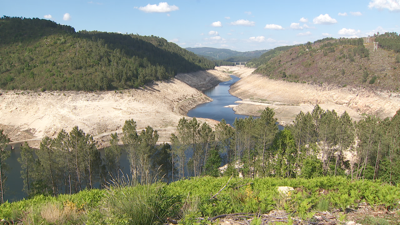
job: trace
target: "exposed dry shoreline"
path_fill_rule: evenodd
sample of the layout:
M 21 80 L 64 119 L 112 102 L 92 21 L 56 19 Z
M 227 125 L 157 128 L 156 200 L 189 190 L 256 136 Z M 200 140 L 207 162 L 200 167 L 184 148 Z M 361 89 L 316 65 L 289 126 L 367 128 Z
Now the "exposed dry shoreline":
M 319 104 L 324 110 L 335 110 L 340 116 L 345 110 L 355 120 L 359 120 L 366 114 L 375 115 L 382 118 L 391 117 L 400 109 L 400 93 L 379 92 L 378 93 L 371 90 L 351 88 L 341 88 L 330 86 L 322 86 L 294 83 L 268 79 L 267 77 L 257 74 L 249 74 L 249 68 L 242 69 L 238 68 L 235 74 L 242 78 L 238 82 L 231 86 L 230 93 L 233 95 L 242 99 L 237 106 L 231 106 L 237 114 L 251 115 L 258 116 L 265 107 L 269 107 L 274 109 L 279 122 L 282 125 L 289 124 L 293 121 L 295 117 L 300 111 L 309 112 L 313 110 L 315 104 Z M 246 70 L 245 74 L 242 70 Z
M 55 137 L 62 128 L 68 132 L 75 126 L 94 136 L 98 143 L 98 147 L 107 146 L 110 134 L 115 132 L 121 133 L 125 121 L 131 119 L 135 120 L 139 129 L 143 129 L 147 126 L 153 126 L 160 134 L 159 143 L 168 142 L 171 133 L 175 132 L 178 122 L 190 109 L 212 100 L 200 91 L 214 87 L 219 83 L 230 79 L 229 74 L 233 74 L 242 78 L 232 86 L 230 92 L 243 100 L 232 106 L 237 114 L 258 116 L 265 107 L 270 107 L 274 109 L 279 122 L 283 125 L 290 124 L 300 111 L 307 112 L 311 111 L 317 103 L 324 109 L 335 110 L 340 114 L 347 111 L 354 120 L 360 120 L 364 114 L 374 114 L 382 118 L 393 116 L 400 107 L 400 93 L 376 93 L 369 90 L 361 89 L 342 88 L 293 83 L 268 79 L 264 76 L 252 73 L 255 69 L 238 66 L 234 67 L 224 66 L 211 70 L 177 75 L 175 79 L 162 82 L 156 82 L 143 88 L 118 91 L 94 92 L 64 92 L 0 91 L 0 126 L 15 144 L 28 140 L 30 146 L 37 147 L 44 136 Z M 199 118 L 213 126 L 218 122 L 213 120 Z
M 200 104 L 212 101 L 208 97 L 198 90 L 186 84 L 192 82 L 195 87 L 201 90 L 210 88 L 222 81 L 231 79 L 227 74 L 217 70 L 210 70 L 187 74 L 178 74 L 174 80 L 156 82 L 143 88 L 118 91 L 92 92 L 93 93 L 70 91 L 35 92 L 29 91 L 7 91 L 0 90 L 0 126 L 10 138 L 13 143 L 27 141 L 32 147 L 37 147 L 44 136 L 55 137 L 62 128 L 68 132 L 76 125 L 85 132 L 93 135 L 98 142 L 99 147 L 107 146 L 110 134 L 115 132 L 120 133 L 125 121 L 131 119 L 136 120 L 138 129 L 143 129 L 147 126 L 153 126 L 160 134 L 159 143 L 168 142 L 171 133 L 175 131 L 179 120 L 191 109 Z M 215 124 L 215 121 L 204 119 L 199 120 Z

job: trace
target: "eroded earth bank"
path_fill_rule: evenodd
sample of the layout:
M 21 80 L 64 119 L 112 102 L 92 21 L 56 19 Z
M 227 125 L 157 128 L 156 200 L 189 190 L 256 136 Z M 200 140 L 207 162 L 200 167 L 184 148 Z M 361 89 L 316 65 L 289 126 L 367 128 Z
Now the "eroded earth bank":
M 393 116 L 400 107 L 400 97 L 399 93 L 381 92 L 375 92 L 366 89 L 344 88 L 293 83 L 268 79 L 264 75 L 252 74 L 254 68 L 221 66 L 213 70 L 178 75 L 169 81 L 156 82 L 143 88 L 118 91 L 96 92 L 60 92 L 0 91 L 0 128 L 4 130 L 14 144 L 26 141 L 33 147 L 37 147 L 44 136 L 55 137 L 62 128 L 68 132 L 75 126 L 94 136 L 98 143 L 99 147 L 107 146 L 110 134 L 115 132 L 121 133 L 125 120 L 134 119 L 140 129 L 150 126 L 158 130 L 160 136 L 159 143 L 168 142 L 171 133 L 175 132 L 179 120 L 191 109 L 200 104 L 212 101 L 200 91 L 216 86 L 219 82 L 229 80 L 229 74 L 234 74 L 242 79 L 232 85 L 230 93 L 243 100 L 231 106 L 237 114 L 258 116 L 265 107 L 273 108 L 280 124 L 285 125 L 291 123 L 300 111 L 311 112 L 316 103 L 326 110 L 336 110 L 340 116 L 346 110 L 354 120 L 359 120 L 366 114 L 373 114 L 382 118 Z M 208 119 L 199 119 L 213 126 L 218 122 Z
M 148 125 L 159 131 L 159 143 L 168 142 L 171 133 L 175 131 L 179 120 L 192 108 L 199 104 L 212 101 L 200 91 L 216 85 L 220 82 L 230 79 L 229 75 L 218 70 L 210 70 L 187 74 L 178 74 L 174 80 L 156 82 L 143 88 L 118 91 L 94 92 L 59 92 L 8 91 L 0 90 L 0 128 L 4 130 L 14 144 L 26 141 L 33 147 L 37 147 L 44 136 L 55 137 L 62 128 L 68 132 L 76 125 L 86 133 L 93 135 L 98 142 L 99 147 L 103 147 L 108 144 L 110 134 L 115 132 L 121 133 L 125 121 L 131 119 L 136 120 L 138 129 L 143 129 Z M 215 125 L 215 121 L 203 119 L 200 121 L 206 121 Z M 186 84 L 192 84 L 195 88 Z
M 355 120 L 359 120 L 366 114 L 375 115 L 382 118 L 391 117 L 400 109 L 400 94 L 391 92 L 378 92 L 366 89 L 346 87 L 342 88 L 331 86 L 320 86 L 307 84 L 291 83 L 283 81 L 268 79 L 267 77 L 257 74 L 252 74 L 253 69 L 240 67 L 225 68 L 241 78 L 238 82 L 231 86 L 230 93 L 243 100 L 236 105 L 231 106 L 237 114 L 251 115 L 258 116 L 265 107 L 273 108 L 280 124 L 284 125 L 292 122 L 300 111 L 309 112 L 313 110 L 315 104 L 319 104 L 324 110 L 335 110 L 340 116 L 345 110 Z

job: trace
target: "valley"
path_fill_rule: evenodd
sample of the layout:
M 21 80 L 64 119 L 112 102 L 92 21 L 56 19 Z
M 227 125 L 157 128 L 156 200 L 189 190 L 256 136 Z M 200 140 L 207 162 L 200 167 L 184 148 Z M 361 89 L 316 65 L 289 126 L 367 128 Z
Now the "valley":
M 206 89 L 216 85 L 220 82 L 230 79 L 229 75 L 219 70 L 209 70 L 192 73 L 179 74 L 173 79 L 166 81 L 157 81 L 142 88 L 117 91 L 85 92 L 71 91 L 48 91 L 44 92 L 24 91 L 2 91 L 0 98 L 0 129 L 4 129 L 11 140 L 11 144 L 21 143 L 27 140 L 31 147 L 37 147 L 44 136 L 55 137 L 61 129 L 68 131 L 77 126 L 95 137 L 100 148 L 107 146 L 110 133 L 122 133 L 122 126 L 126 120 L 133 119 L 138 123 L 138 130 L 150 126 L 158 130 L 160 134 L 159 143 L 169 142 L 170 134 L 174 132 L 180 118 L 196 105 L 211 101 L 208 97 L 198 90 Z M 194 89 L 182 81 L 197 83 Z M 211 124 L 216 123 L 210 120 Z

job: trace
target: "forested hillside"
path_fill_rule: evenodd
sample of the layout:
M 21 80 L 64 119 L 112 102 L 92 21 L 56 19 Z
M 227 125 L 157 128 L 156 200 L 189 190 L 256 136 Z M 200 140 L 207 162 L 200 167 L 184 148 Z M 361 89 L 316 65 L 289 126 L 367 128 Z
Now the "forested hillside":
M 364 42 L 363 38 L 348 39 L 344 38 L 338 39 L 328 38 L 311 43 L 284 49 L 273 54 L 273 50 L 264 55 L 271 53 L 271 57 L 263 57 L 248 64 L 248 66 L 258 66 L 256 73 L 264 74 L 270 78 L 283 80 L 291 82 L 296 82 L 316 84 L 320 85 L 325 84 L 334 85 L 342 87 L 350 86 L 355 87 L 366 87 L 378 90 L 384 90 L 399 91 L 400 87 L 400 53 L 400 38 L 397 33 L 380 34 L 370 37 L 368 42 Z M 379 43 L 378 51 L 374 51 L 374 41 Z
M 263 53 L 267 52 L 269 50 L 258 50 L 254 51 L 240 52 L 228 49 L 221 49 L 205 47 L 200 47 L 198 48 L 185 48 L 188 50 L 195 53 L 195 54 L 206 57 L 209 59 L 214 60 L 223 60 L 229 62 L 245 62 L 251 60 L 251 59 L 260 57 Z
M 52 21 L 35 18 L 31 19 L 5 16 L 0 19 L 0 89 L 45 90 L 82 90 L 87 91 L 120 89 L 144 86 L 145 83 L 157 80 L 163 80 L 171 78 L 178 73 L 195 71 L 214 68 L 215 64 L 211 61 L 199 56 L 161 38 L 153 36 L 147 36 L 89 31 L 76 32 L 73 27 L 57 24 Z
M 246 66 L 255 68 L 267 63 L 268 61 L 277 56 L 283 52 L 295 46 L 282 46 L 280 47 L 274 48 L 274 49 L 267 52 L 263 54 L 258 58 L 251 59 L 249 62 L 247 62 Z

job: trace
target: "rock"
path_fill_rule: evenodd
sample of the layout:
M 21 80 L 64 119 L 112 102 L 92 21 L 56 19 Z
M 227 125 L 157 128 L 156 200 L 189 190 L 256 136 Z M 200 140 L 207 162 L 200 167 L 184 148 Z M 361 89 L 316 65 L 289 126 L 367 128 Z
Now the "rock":
M 290 196 L 292 191 L 294 191 L 294 188 L 293 187 L 285 186 L 278 186 L 278 188 L 277 188 L 279 193 L 286 196 Z

